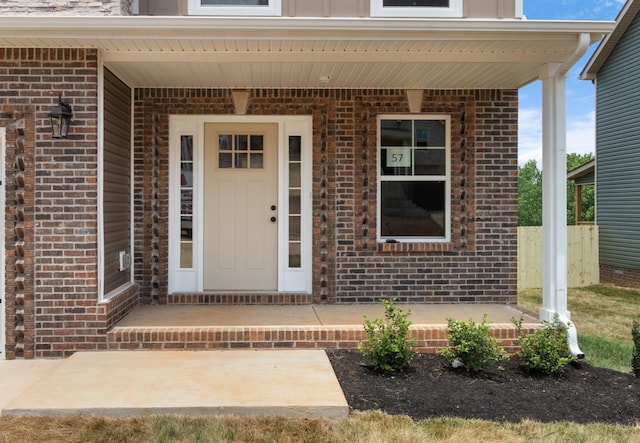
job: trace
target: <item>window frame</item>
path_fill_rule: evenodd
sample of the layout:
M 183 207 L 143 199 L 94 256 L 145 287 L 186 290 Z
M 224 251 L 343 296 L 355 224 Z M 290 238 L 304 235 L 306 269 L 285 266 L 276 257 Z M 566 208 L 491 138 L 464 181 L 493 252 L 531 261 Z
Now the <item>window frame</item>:
M 450 0 L 450 7 L 438 7 L 434 6 L 426 7 L 387 7 L 383 6 L 384 0 L 371 0 L 370 8 L 372 17 L 410 17 L 441 18 L 462 18 L 463 14 L 463 0 Z
M 446 114 L 382 114 L 377 117 L 377 190 L 377 216 L 378 224 L 376 236 L 378 243 L 446 243 L 451 242 L 451 116 Z M 381 129 L 383 120 L 441 121 L 445 121 L 445 175 L 420 175 L 386 176 L 382 174 L 383 159 L 382 133 Z M 444 236 L 413 237 L 409 236 L 383 236 L 381 227 L 382 215 L 382 183 L 394 181 L 433 182 L 445 182 Z
M 188 15 L 195 15 L 222 16 L 282 16 L 282 0 L 268 0 L 269 6 L 237 5 L 226 5 L 222 6 L 212 5 L 202 5 L 201 0 L 188 0 Z

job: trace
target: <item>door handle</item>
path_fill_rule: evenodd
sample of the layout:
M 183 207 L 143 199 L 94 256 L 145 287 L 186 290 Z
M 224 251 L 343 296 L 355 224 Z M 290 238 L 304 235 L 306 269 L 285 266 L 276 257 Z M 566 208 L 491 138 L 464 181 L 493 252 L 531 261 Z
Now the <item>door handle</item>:
M 274 216 L 270 218 L 270 221 L 273 223 L 275 223 L 277 220 L 275 216 Z

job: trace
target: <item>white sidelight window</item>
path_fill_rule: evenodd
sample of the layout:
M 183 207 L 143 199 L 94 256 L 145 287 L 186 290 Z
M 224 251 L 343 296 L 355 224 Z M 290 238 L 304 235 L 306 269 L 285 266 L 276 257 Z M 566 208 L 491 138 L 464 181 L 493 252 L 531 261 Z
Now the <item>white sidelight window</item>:
M 371 16 L 376 17 L 450 17 L 454 18 L 458 17 L 462 17 L 462 0 L 371 0 Z
M 198 15 L 251 16 L 281 16 L 281 0 L 189 0 L 188 7 L 189 15 Z
M 378 117 L 378 239 L 382 242 L 446 242 L 450 240 L 450 117 L 442 115 L 419 116 L 411 115 L 386 115 Z

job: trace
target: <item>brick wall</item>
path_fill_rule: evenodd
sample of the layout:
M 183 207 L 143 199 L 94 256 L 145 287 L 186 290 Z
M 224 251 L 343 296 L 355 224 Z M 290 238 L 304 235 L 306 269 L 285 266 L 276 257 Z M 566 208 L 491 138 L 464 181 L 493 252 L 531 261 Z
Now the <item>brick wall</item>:
M 253 90 L 247 115 L 312 115 L 314 128 L 313 239 L 313 295 L 316 302 L 372 302 L 387 296 L 396 296 L 403 301 L 444 303 L 455 302 L 516 303 L 517 147 L 517 91 L 473 91 L 468 90 L 426 91 L 422 112 L 450 114 L 452 124 L 452 239 L 450 243 L 380 244 L 376 243 L 377 169 L 376 116 L 382 113 L 407 113 L 409 109 L 404 90 Z M 168 192 L 168 115 L 173 114 L 234 114 L 231 93 L 226 90 L 142 89 L 136 91 L 135 128 L 135 220 L 136 240 L 134 258 L 137 281 L 141 282 L 143 301 L 166 303 L 168 268 L 167 242 Z
M 106 303 L 98 303 L 97 286 L 97 188 L 97 54 L 95 50 L 70 49 L 0 49 L 0 125 L 7 127 L 7 179 L 6 230 L 7 354 L 9 358 L 62 357 L 81 349 L 104 349 L 106 328 L 136 299 L 135 291 Z M 72 105 L 74 115 L 68 139 L 58 140 L 51 139 L 48 115 L 59 93 Z
M 53 15 L 78 16 L 82 15 L 87 16 L 109 16 L 132 15 L 131 5 L 133 0 L 3 0 L 0 4 L 0 15 Z
M 606 283 L 622 287 L 635 288 L 640 288 L 640 270 L 638 269 L 622 268 L 609 265 L 600 265 L 600 279 L 601 283 Z

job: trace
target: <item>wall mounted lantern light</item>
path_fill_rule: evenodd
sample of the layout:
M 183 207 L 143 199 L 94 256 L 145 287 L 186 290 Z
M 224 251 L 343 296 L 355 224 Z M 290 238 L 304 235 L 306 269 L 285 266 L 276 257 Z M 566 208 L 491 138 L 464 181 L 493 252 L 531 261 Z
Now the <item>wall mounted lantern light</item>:
M 71 119 L 73 115 L 71 106 L 67 103 L 63 102 L 59 94 L 58 101 L 58 105 L 53 107 L 49 115 L 51 124 L 52 136 L 54 138 L 67 138 Z

